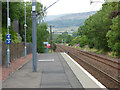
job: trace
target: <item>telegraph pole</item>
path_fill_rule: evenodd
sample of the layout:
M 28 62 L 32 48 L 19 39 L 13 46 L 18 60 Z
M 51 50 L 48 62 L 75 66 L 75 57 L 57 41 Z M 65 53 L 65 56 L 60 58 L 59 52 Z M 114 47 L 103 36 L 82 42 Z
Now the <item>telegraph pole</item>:
M 37 72 L 37 53 L 36 55 L 37 51 L 36 53 L 37 45 L 37 40 L 36 27 L 36 22 L 37 24 L 36 19 L 36 0 L 32 0 L 32 45 L 33 59 L 33 72 Z
M 52 27 L 55 27 L 51 25 L 50 26 L 50 38 L 51 50 L 51 54 L 53 49 L 53 45 L 52 34 Z
M 25 30 L 25 58 L 27 57 L 27 53 L 26 40 L 26 26 L 27 28 L 26 21 L 26 1 L 25 3 L 25 26 L 24 24 Z
M 8 35 L 9 33 L 10 22 L 9 13 L 9 0 L 7 0 L 7 23 Z M 9 45 L 8 43 L 7 56 L 7 68 L 10 68 L 10 52 Z

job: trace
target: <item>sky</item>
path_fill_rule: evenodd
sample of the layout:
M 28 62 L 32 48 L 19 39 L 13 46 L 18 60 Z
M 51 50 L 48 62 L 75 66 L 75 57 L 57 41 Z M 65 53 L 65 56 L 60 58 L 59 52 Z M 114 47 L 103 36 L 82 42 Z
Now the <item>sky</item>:
M 91 5 L 90 4 L 90 0 L 59 0 L 58 2 L 47 10 L 47 15 L 58 15 L 63 14 L 76 13 L 85 12 L 94 11 L 98 10 L 97 11 L 101 9 L 102 7 L 102 3 L 103 5 L 104 0 L 92 0 L 92 1 L 96 2 Z M 54 2 L 58 0 L 36 0 L 42 3 L 43 5 L 43 6 L 47 7 L 54 3 Z
M 86 12 L 100 10 L 102 7 L 102 3 L 103 5 L 104 0 L 98 0 L 102 2 L 97 2 L 92 4 L 91 6 L 90 4 L 90 0 L 59 0 L 57 3 L 47 10 L 47 15 L 57 15 L 62 14 L 75 13 Z M 56 1 L 58 0 L 37 0 L 40 2 L 45 6 L 47 7 Z M 92 0 L 95 1 L 97 0 Z

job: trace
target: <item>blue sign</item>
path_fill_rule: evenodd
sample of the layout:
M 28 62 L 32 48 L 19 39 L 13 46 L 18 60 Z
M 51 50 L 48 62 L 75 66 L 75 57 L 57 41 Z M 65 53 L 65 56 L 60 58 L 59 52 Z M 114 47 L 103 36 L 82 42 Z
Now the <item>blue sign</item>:
M 7 34 L 6 41 L 7 44 L 11 44 L 11 34 Z

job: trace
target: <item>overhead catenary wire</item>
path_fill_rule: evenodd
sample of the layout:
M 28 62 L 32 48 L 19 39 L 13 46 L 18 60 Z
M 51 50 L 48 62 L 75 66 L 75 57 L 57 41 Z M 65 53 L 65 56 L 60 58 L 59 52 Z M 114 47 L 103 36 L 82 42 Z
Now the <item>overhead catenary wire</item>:
M 90 4 L 91 6 L 94 2 L 95 4 L 92 8 L 91 7 L 89 11 L 91 11 L 100 3 L 104 3 L 104 2 L 97 0 L 99 1 L 96 1 L 90 0 Z
M 40 15 L 40 14 L 45 12 L 47 9 L 51 7 L 59 1 L 60 0 L 58 0 L 46 8 L 42 11 L 36 14 L 36 16 Z

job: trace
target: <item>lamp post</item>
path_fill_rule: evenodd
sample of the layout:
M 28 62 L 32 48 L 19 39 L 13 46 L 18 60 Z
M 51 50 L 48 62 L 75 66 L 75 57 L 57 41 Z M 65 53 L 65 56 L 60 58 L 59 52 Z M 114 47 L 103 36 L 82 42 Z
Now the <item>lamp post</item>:
M 26 26 L 27 28 L 26 19 L 26 1 L 25 3 L 25 25 L 24 23 L 25 31 L 25 58 L 27 57 L 27 53 L 26 40 Z

